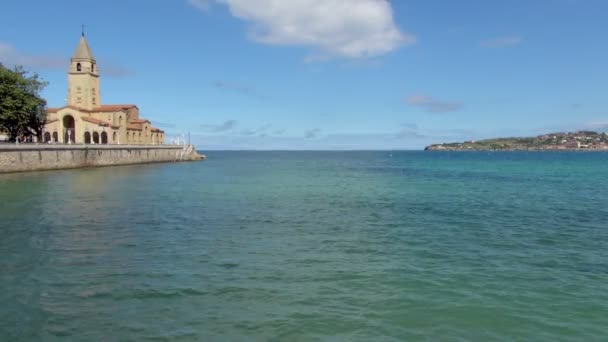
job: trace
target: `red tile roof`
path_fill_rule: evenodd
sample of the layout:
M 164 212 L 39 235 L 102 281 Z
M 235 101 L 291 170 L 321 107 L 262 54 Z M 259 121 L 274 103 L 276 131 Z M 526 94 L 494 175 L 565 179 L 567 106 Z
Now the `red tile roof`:
M 98 107 L 93 109 L 92 111 L 116 111 L 125 110 L 138 107 L 134 104 L 111 104 L 109 105 L 102 105 Z
M 127 128 L 129 130 L 137 130 L 141 131 L 143 129 L 139 127 L 140 126 L 134 125 L 128 125 Z
M 133 104 L 115 104 L 113 105 L 102 105 L 91 110 L 86 110 L 88 109 L 81 108 L 74 106 L 67 106 L 56 108 L 47 108 L 47 113 L 55 113 L 63 109 L 68 108 L 79 111 L 84 112 L 113 112 L 130 109 L 135 108 L 139 108 Z
M 151 132 L 163 133 L 165 132 L 157 128 L 152 127 L 151 130 Z
M 94 118 L 86 117 L 82 117 L 82 120 L 85 121 L 104 127 L 108 127 L 119 128 L 119 126 L 113 125 L 110 123 L 100 120 Z
M 147 123 L 145 122 L 150 123 L 150 121 L 146 119 L 134 119 L 136 120 L 132 120 L 131 123 L 138 124 L 145 123 Z

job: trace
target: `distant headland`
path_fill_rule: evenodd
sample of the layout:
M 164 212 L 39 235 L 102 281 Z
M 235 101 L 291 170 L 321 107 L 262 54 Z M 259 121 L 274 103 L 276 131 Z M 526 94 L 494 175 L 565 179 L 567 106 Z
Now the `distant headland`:
M 608 133 L 603 133 L 591 131 L 579 131 L 577 132 L 563 132 L 547 134 L 534 137 L 502 138 L 498 138 L 475 141 L 467 141 L 460 143 L 451 143 L 435 144 L 427 146 L 424 150 L 437 151 L 517 151 L 572 150 L 598 150 L 608 151 Z

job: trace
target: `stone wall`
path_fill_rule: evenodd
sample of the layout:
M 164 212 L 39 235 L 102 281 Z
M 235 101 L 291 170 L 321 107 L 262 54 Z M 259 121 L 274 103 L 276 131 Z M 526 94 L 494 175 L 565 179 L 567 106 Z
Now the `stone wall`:
M 204 156 L 199 155 L 192 145 L 183 147 L 168 145 L 147 146 L 141 145 L 72 145 L 0 144 L 0 173 L 45 170 L 63 169 L 89 167 L 136 164 L 185 161 L 202 160 Z

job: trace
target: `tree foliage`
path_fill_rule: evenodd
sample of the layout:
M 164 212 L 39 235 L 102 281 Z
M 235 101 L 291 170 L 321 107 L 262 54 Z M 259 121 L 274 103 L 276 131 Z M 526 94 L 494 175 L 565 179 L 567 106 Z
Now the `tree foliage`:
M 0 63 L 0 130 L 6 131 L 12 141 L 21 136 L 37 136 L 40 140 L 42 137 L 42 130 L 46 121 L 46 101 L 40 96 L 40 92 L 46 87 L 47 82 L 42 81 L 36 73 L 31 74 L 22 67 L 17 66 L 12 69 L 8 69 Z

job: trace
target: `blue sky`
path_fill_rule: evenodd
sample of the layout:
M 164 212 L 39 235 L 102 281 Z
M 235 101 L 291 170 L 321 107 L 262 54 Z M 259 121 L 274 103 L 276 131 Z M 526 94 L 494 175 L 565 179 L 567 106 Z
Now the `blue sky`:
M 534 135 L 554 131 L 584 129 L 606 130 L 608 126 L 608 47 L 606 43 L 608 2 L 601 0 L 523 0 L 501 1 L 473 0 L 450 1 L 438 0 L 203 0 L 93 1 L 84 6 L 78 1 L 4 0 L 0 25 L 0 61 L 5 64 L 23 64 L 51 83 L 44 93 L 50 106 L 64 106 L 67 86 L 66 71 L 69 59 L 78 42 L 81 24 L 85 24 L 87 37 L 102 74 L 102 103 L 136 103 L 147 118 L 170 135 L 188 132 L 199 149 L 422 149 L 426 144 L 501 136 Z

